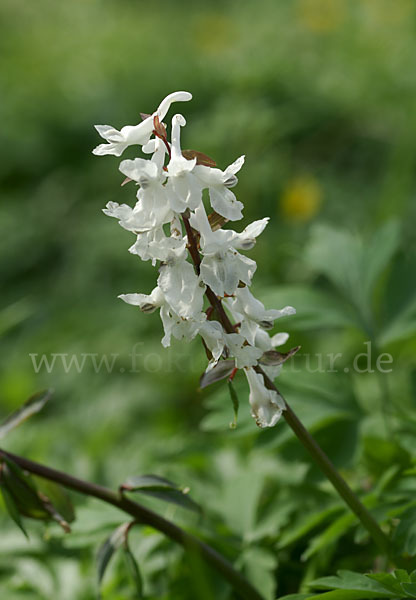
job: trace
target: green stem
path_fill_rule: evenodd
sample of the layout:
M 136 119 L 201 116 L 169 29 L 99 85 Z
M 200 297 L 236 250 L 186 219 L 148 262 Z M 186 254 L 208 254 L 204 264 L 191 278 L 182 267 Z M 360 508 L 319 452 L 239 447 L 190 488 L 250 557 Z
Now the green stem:
M 139 523 L 151 526 L 182 546 L 188 552 L 196 552 L 223 576 L 240 596 L 246 600 L 265 600 L 260 594 L 242 574 L 236 570 L 230 562 L 212 547 L 146 507 L 123 496 L 107 488 L 81 480 L 62 472 L 5 451 L 0 449 L 0 456 L 6 456 L 26 471 L 57 483 L 85 495 L 91 496 L 114 506 L 133 517 Z
M 370 513 L 351 489 L 324 452 L 304 426 L 272 382 L 263 371 L 259 365 L 254 369 L 263 375 L 267 387 L 277 392 L 284 400 L 287 409 L 283 412 L 284 418 L 295 434 L 326 476 L 340 496 L 360 521 L 383 553 L 389 557 L 391 553 L 389 539 L 381 529 Z M 216 311 L 225 330 L 230 334 L 236 331 L 229 319 L 222 305 L 221 299 L 217 297 L 207 285 L 206 292 L 207 298 Z M 197 272 L 199 274 L 201 260 L 196 240 L 187 216 L 183 215 L 184 222 L 187 234 L 189 251 Z
M 375 520 L 367 509 L 348 485 L 325 453 L 299 419 L 274 384 L 267 376 L 261 368 L 257 367 L 256 370 L 261 373 L 264 377 L 267 387 L 278 392 L 285 402 L 286 408 L 283 412 L 284 418 L 299 440 L 309 453 L 341 497 L 352 511 L 358 518 L 385 556 L 390 556 L 391 552 L 390 548 L 391 546 L 388 536 L 383 532 Z

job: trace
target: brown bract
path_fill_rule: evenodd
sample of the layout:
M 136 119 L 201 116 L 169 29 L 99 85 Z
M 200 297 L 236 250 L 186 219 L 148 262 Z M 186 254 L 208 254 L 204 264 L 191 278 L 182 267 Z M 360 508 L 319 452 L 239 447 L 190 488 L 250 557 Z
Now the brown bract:
M 215 160 L 203 153 L 198 151 L 188 149 L 186 150 L 182 150 L 182 154 L 186 159 L 191 160 L 196 158 L 196 164 L 199 165 L 207 166 L 212 168 L 217 166 Z

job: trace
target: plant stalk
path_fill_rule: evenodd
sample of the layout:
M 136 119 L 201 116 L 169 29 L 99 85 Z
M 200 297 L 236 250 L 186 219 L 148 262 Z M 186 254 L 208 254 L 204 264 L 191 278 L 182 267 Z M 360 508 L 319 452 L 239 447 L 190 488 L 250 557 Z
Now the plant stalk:
M 0 449 L 0 457 L 5 456 L 27 471 L 43 478 L 57 483 L 82 494 L 93 497 L 112 505 L 133 517 L 137 523 L 151 526 L 182 546 L 187 552 L 196 552 L 222 575 L 242 598 L 246 600 L 265 600 L 262 596 L 242 574 L 236 570 L 230 562 L 209 545 L 146 507 L 122 495 L 102 486 L 76 478 L 65 473 L 8 452 Z
M 337 492 L 347 505 L 358 518 L 368 532 L 383 554 L 387 556 L 391 555 L 389 538 L 381 529 L 371 514 L 344 480 L 330 460 L 315 440 L 303 425 L 272 381 L 266 375 L 259 365 L 254 370 L 263 375 L 266 386 L 275 391 L 283 398 L 287 409 L 282 412 L 284 417 L 289 426 L 331 483 Z M 206 295 L 210 303 L 216 311 L 226 332 L 235 334 L 235 329 L 224 309 L 220 298 L 207 286 Z M 185 227 L 187 233 L 189 252 L 199 275 L 201 259 L 196 240 L 187 217 L 183 215 Z
M 340 496 L 360 521 L 384 555 L 391 556 L 391 546 L 389 538 L 381 529 L 375 520 L 346 482 L 320 446 L 304 426 L 281 393 L 260 367 L 255 369 L 263 375 L 267 387 L 276 391 L 281 396 L 285 403 L 286 409 L 282 412 L 287 423 L 300 441 L 326 476 Z

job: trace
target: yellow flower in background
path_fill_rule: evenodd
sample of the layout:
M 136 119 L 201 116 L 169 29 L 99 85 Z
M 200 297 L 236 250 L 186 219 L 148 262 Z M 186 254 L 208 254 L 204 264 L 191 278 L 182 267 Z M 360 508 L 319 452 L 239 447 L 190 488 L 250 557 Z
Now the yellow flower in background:
M 322 201 L 322 189 L 318 182 L 314 177 L 306 175 L 297 177 L 291 180 L 286 187 L 280 199 L 280 206 L 282 214 L 288 219 L 295 221 L 307 221 L 314 217 L 319 211 Z
M 331 31 L 335 29 L 344 21 L 346 10 L 345 0 L 298 0 L 298 17 L 299 21 L 305 28 L 318 33 Z

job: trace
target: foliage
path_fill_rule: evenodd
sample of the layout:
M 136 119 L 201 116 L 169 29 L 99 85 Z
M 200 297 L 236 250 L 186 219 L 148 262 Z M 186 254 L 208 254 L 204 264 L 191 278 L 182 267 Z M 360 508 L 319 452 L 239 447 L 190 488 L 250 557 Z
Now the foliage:
M 329 594 L 360 599 L 370 589 L 380 597 L 411 597 L 416 549 L 415 374 L 416 329 L 414 163 L 415 133 L 414 4 L 407 0 L 350 3 L 346 0 L 202 4 L 189 2 L 150 4 L 121 1 L 76 0 L 70 3 L 4 0 L 1 5 L 1 139 L 2 143 L 0 225 L 1 230 L 0 381 L 2 417 L 19 407 L 36 389 L 55 388 L 54 401 L 3 440 L 1 447 L 115 489 L 129 477 L 150 472 L 191 490 L 188 496 L 203 507 L 203 515 L 137 492 L 141 502 L 202 537 L 235 563 L 268 599 L 295 593 L 298 598 Z M 235 413 L 225 381 L 197 390 L 206 357 L 198 344 L 162 350 L 157 318 L 143 318 L 114 298 L 120 291 L 134 289 L 134 268 L 142 290 L 151 289 L 152 269 L 124 257 L 129 240 L 100 213 L 107 201 L 115 199 L 121 179 L 88 153 L 97 141 L 91 124 L 114 121 L 114 105 L 120 112 L 120 123 L 134 122 L 172 89 L 190 89 L 194 96 L 187 143 L 213 156 L 222 169 L 247 147 L 246 169 L 240 176 L 239 193 L 246 203 L 245 222 L 269 215 L 278 217 L 253 254 L 260 265 L 255 291 L 267 307 L 294 305 L 298 315 L 283 323 L 301 350 L 282 367 L 281 391 L 392 540 L 392 550 L 409 560 L 407 571 L 390 572 L 366 534 L 326 482 L 283 422 L 271 431 L 258 432 L 248 413 L 246 385 L 237 375 L 232 386 L 239 400 L 237 428 L 229 429 Z M 30 538 L 29 543 L 4 511 L 0 515 L 0 595 L 8 600 L 89 600 L 97 597 L 96 551 L 125 520 L 116 509 L 71 493 L 76 515 L 68 536 L 54 523 L 21 518 Z M 147 526 L 131 528 L 128 542 L 140 570 L 145 598 L 230 598 L 229 586 L 196 558 L 191 564 L 181 549 Z M 101 584 L 103 600 L 138 597 L 122 546 L 110 560 Z M 57 357 L 52 370 L 34 368 L 41 356 L 54 354 L 108 356 L 101 369 L 88 356 L 82 369 Z M 385 374 L 376 369 L 377 357 L 389 352 L 394 362 L 382 362 Z

